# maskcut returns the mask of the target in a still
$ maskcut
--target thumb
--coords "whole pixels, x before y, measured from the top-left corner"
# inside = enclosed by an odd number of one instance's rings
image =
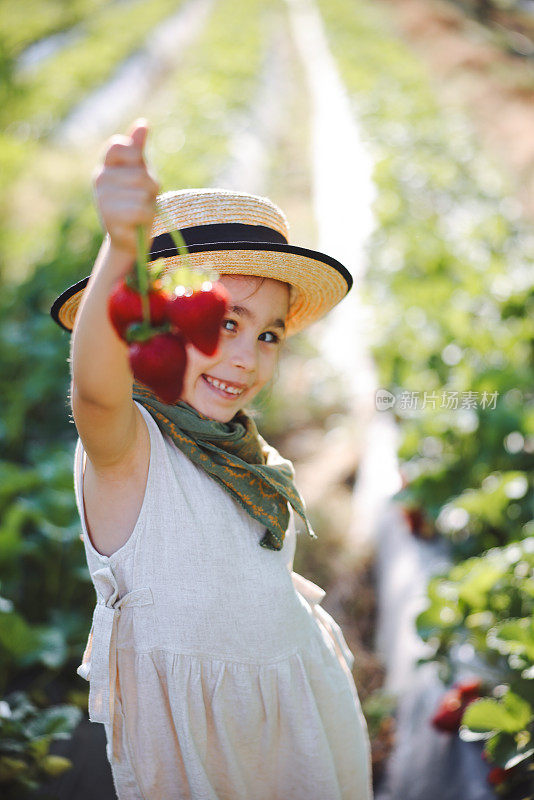
[[[146,119],[142,118],[138,118],[133,124],[129,132],[132,144],[138,152],[141,160],[143,157],[143,148],[144,148],[148,132],[148,127]]]

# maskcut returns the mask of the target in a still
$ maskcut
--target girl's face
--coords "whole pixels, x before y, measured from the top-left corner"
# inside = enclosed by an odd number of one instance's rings
[[[221,422],[229,422],[239,409],[251,401],[274,374],[285,333],[285,321],[289,306],[289,285],[283,282],[268,278],[264,280],[256,276],[226,275],[222,274],[219,279],[231,296],[229,309],[222,323],[219,347],[214,356],[206,356],[191,344],[186,344],[187,362],[181,399],[203,414]]]

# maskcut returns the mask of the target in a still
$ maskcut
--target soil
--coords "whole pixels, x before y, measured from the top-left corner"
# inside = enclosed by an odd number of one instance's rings
[[[438,97],[444,104],[457,107],[467,114],[482,141],[506,170],[515,194],[522,207],[523,216],[530,220],[534,219],[534,58],[513,54],[497,44],[492,29],[471,18],[458,6],[446,0],[379,0],[382,5],[387,7],[392,24],[399,35],[428,67]]]

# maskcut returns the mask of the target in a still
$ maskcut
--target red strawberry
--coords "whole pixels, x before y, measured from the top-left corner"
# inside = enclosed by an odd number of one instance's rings
[[[434,537],[435,533],[431,522],[422,508],[417,506],[402,506],[401,509],[413,535],[418,538],[429,539]]]
[[[191,294],[176,294],[172,296],[168,303],[167,315],[172,324],[185,334],[192,344],[208,356],[214,355],[218,345],[222,321],[230,302],[230,295],[224,286],[219,282],[212,283],[207,280],[200,289],[194,289]]]
[[[436,712],[431,720],[432,724],[439,730],[450,732],[455,732],[459,729],[463,710],[461,701],[456,691],[449,691],[444,695]]]
[[[471,698],[475,699],[479,697],[482,684],[482,680],[477,677],[467,679],[465,680],[455,682],[453,685],[457,690],[462,700],[470,699]]]
[[[187,361],[184,337],[178,333],[167,332],[161,333],[156,332],[152,337],[142,341],[134,341],[129,344],[129,362],[135,377],[154,391],[164,403],[173,404],[180,398]]]
[[[456,686],[445,693],[435,714],[430,721],[437,729],[449,732],[455,732],[459,730],[461,722],[464,712],[468,705],[480,696],[474,687],[474,681],[466,681]]]
[[[506,778],[509,771],[501,767],[497,766],[492,768],[489,772],[487,776],[487,782],[492,785],[498,785],[502,783]]]
[[[142,321],[143,317],[141,296],[132,284],[131,279],[127,278],[116,282],[108,299],[108,316],[117,333],[122,339],[126,340],[126,330],[130,324]],[[151,321],[153,325],[159,325],[165,321],[168,301],[168,295],[162,291],[157,281],[148,293],[149,305]]]
[[[421,529],[424,520],[422,510],[416,507],[409,507],[411,508],[403,507],[403,511],[405,518],[409,525],[412,533],[417,533]]]

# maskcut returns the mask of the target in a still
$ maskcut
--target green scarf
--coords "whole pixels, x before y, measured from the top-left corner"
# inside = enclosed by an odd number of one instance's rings
[[[313,538],[317,538],[307,519],[304,501],[293,482],[294,470],[291,461],[285,459],[261,437],[253,420],[244,410],[239,410],[229,422],[224,423],[211,419],[181,400],[173,405],[162,403],[150,389],[138,381],[134,381],[132,397],[147,409],[162,431],[171,437],[175,444],[190,460],[203,469],[218,483],[253,517],[266,526],[266,531],[259,545],[272,550],[281,550],[289,519],[288,501],[305,522],[306,532]]]

